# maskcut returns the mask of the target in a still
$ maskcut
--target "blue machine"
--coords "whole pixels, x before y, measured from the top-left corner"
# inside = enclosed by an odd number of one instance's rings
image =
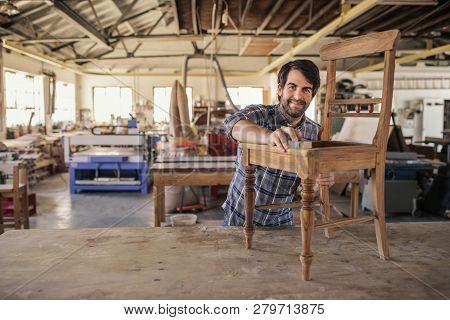
[[[64,140],[65,160],[69,163],[70,191],[72,194],[88,190],[108,190],[131,191],[139,191],[142,193],[147,193],[148,185],[147,186],[149,162],[149,154],[145,135],[80,135],[76,136],[65,136]]]

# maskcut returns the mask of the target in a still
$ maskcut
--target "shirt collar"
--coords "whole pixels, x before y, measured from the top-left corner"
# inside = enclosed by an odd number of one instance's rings
[[[277,123],[278,123],[283,126],[289,126],[289,122],[288,121],[284,115],[281,110],[281,105],[282,104],[278,103],[275,108],[275,114]],[[297,125],[295,128],[297,128],[301,127],[305,123],[306,115],[304,114],[301,120]]]

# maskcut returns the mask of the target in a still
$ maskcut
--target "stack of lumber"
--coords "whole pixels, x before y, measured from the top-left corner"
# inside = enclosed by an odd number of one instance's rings
[[[2,142],[7,146],[9,151],[13,151],[18,153],[19,159],[24,161],[28,164],[29,180],[30,183],[35,183],[44,177],[54,173],[57,162],[53,156],[52,152],[52,148],[50,145],[54,142],[48,142],[45,136],[36,132],[35,134],[27,134],[15,139],[9,139]]]

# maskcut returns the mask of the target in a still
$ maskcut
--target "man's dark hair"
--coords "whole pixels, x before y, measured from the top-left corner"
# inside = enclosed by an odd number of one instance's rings
[[[320,77],[318,68],[312,61],[304,59],[300,59],[291,61],[283,65],[280,70],[278,74],[278,85],[279,83],[283,89],[285,86],[289,72],[292,70],[297,70],[301,72],[307,81],[311,83],[313,91],[313,98],[317,92],[317,91],[320,86]]]

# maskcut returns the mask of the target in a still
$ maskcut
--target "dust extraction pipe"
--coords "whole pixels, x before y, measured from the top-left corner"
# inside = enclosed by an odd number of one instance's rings
[[[215,62],[216,69],[219,74],[219,77],[226,97],[230,103],[231,107],[236,111],[240,111],[239,110],[235,105],[232,100],[228,92],[226,83],[223,74],[222,70],[216,56],[212,56],[214,62]],[[187,71],[188,63],[191,58],[195,58],[208,59],[210,58],[210,56],[202,54],[192,54],[194,55],[190,55],[186,56],[184,63],[182,72],[183,78],[183,85],[186,89],[187,85]]]

